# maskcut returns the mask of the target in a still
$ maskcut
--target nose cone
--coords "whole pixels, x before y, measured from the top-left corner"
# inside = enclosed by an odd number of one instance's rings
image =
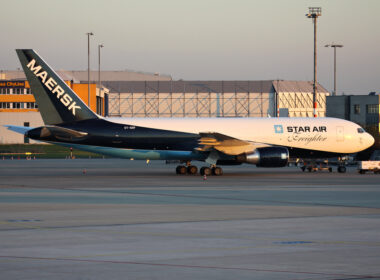
[[[368,146],[366,148],[370,147],[374,144],[375,140],[373,136],[368,133],[366,133],[365,141],[367,145]]]

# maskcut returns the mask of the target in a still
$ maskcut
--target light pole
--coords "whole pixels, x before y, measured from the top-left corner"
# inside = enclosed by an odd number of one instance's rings
[[[317,117],[317,112],[316,114],[317,106],[316,96],[317,82],[317,50],[316,46],[317,34],[317,18],[322,15],[321,14],[321,7],[309,7],[309,12],[306,16],[313,19],[314,27],[314,72],[313,91],[313,111],[314,117]]]
[[[95,35],[91,32],[90,32],[86,33],[86,34],[88,38],[88,106],[91,110],[90,105],[90,36]]]
[[[103,44],[99,44],[98,47],[98,87],[100,88],[101,81],[100,76],[100,64],[101,58],[100,60],[101,56],[100,53],[100,49],[104,47],[104,45]]]
[[[100,49],[104,47],[104,45],[103,44],[99,44],[98,47],[98,82],[99,94],[100,96],[101,87],[100,70],[100,60],[101,62],[100,55]],[[104,106],[100,105],[98,114],[102,115],[103,107]],[[98,103],[97,105],[97,112],[98,110]]]
[[[325,45],[325,47],[330,47],[334,48],[334,87],[333,96],[336,96],[337,91],[336,90],[336,48],[342,48],[343,46],[344,45],[336,44],[332,43],[332,44]]]

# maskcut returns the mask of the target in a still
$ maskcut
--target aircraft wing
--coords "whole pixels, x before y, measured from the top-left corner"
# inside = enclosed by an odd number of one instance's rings
[[[21,134],[26,134],[24,133],[30,130],[34,128],[32,127],[17,126],[11,125],[5,125],[3,126],[7,128],[7,129]]]
[[[199,133],[201,137],[199,140],[199,147],[195,149],[199,151],[210,151],[215,150],[219,151],[228,155],[237,155],[254,151],[258,147],[254,143],[242,140],[235,138],[222,134],[214,132],[206,132],[204,133]]]

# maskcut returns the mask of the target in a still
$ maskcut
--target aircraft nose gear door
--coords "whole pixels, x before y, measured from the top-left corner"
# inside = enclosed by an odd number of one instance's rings
[[[339,142],[343,142],[344,140],[344,127],[340,126],[338,126],[337,128],[336,126],[336,130],[337,140]]]

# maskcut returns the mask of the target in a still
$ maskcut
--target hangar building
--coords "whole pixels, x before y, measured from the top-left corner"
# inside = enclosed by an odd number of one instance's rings
[[[125,117],[266,117],[270,116],[313,117],[313,89],[312,82],[306,81],[286,81],[280,80],[258,81],[180,81],[103,81],[103,85],[109,89],[109,115]],[[325,117],[326,96],[330,93],[319,84],[317,90],[317,101],[318,105],[317,116]]]

